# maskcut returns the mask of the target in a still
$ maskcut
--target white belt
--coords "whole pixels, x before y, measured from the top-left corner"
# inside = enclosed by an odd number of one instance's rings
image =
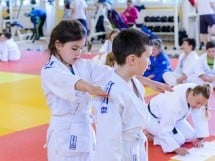
[[[122,139],[123,141],[132,142],[139,142],[137,141],[144,142],[145,140],[144,136],[145,137],[142,133],[133,133],[131,134],[127,133],[125,134],[126,133],[122,134]]]
[[[68,114],[66,115],[58,115],[60,116],[56,115],[52,115],[51,118],[51,122],[62,121],[64,121],[72,123],[92,123],[92,119],[93,120],[90,115],[84,114],[80,115],[74,114]]]
[[[47,135],[47,140],[44,146],[44,148],[46,147],[48,142],[49,142],[49,136],[51,132],[55,129],[62,128],[62,126],[66,125],[67,123],[68,127],[70,127],[71,123],[75,123],[86,124],[84,125],[88,124],[90,124],[86,126],[90,126],[90,125],[92,122],[92,117],[91,119],[90,115],[85,114],[79,115],[65,114],[67,115],[52,115],[51,117],[51,121],[50,121],[48,130]]]
[[[124,134],[122,134],[122,140],[128,142],[137,142],[140,146],[140,147],[144,145],[145,145],[146,157],[146,161],[148,161],[148,142],[146,137],[141,131],[140,133]]]

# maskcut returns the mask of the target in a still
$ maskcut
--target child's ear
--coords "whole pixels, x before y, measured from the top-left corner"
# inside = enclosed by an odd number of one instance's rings
[[[128,56],[127,56],[126,60],[129,65],[133,66],[135,64],[136,60],[136,56],[132,54]]]
[[[58,41],[55,42],[55,47],[58,49],[63,45]]]

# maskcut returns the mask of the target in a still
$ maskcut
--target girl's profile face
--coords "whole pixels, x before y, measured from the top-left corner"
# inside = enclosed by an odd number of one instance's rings
[[[156,57],[160,52],[160,50],[155,46],[153,46],[152,51],[152,56]]]
[[[82,51],[85,45],[85,39],[81,39],[83,40],[76,41],[72,41],[65,43],[56,42],[55,46],[56,46],[58,53],[66,63],[70,64],[74,64],[80,57],[82,53]]]
[[[202,94],[195,95],[191,94],[191,98],[188,102],[193,109],[196,109],[201,107],[207,104],[208,103],[208,99],[205,98],[205,96],[204,98]]]

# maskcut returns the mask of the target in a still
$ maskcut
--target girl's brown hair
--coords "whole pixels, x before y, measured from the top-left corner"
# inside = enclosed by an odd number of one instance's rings
[[[195,87],[192,89],[193,93],[193,95],[203,94],[202,95],[203,97],[207,99],[209,99],[210,96],[212,91],[211,86],[208,84],[202,84],[204,85],[199,85]]]
[[[57,54],[57,50],[55,46],[56,41],[58,41],[61,43],[65,43],[73,41],[77,41],[88,38],[87,37],[87,33],[86,30],[82,24],[79,21],[75,20],[64,20],[55,26],[56,27],[52,30],[51,34],[50,39],[48,46],[49,52],[50,50],[50,55],[54,55]]]
[[[107,54],[105,64],[109,66],[114,67],[114,66],[116,62],[115,61],[115,57],[113,53],[112,52]]]
[[[195,87],[192,89],[193,93],[193,95],[203,94],[202,95],[203,97],[207,99],[209,99],[212,92],[212,88],[210,84],[202,84],[204,85],[199,85]],[[210,118],[210,114],[208,110],[208,105],[205,105],[205,114],[206,118]]]

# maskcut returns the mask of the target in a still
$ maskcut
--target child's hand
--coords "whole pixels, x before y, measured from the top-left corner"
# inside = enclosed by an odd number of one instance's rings
[[[180,155],[184,155],[189,154],[189,153],[188,149],[180,147],[180,148],[175,149],[176,154]]]
[[[204,139],[197,139],[194,141],[193,142],[194,147],[200,148],[204,146]]]
[[[101,87],[97,86],[93,86],[89,89],[88,93],[89,91],[89,94],[97,96],[106,97],[108,97],[108,93],[105,92]]]
[[[209,83],[212,83],[215,79],[215,77],[209,76],[208,77]]]
[[[179,78],[177,79],[176,80],[177,84],[179,84],[183,83],[184,79],[180,78]]]

